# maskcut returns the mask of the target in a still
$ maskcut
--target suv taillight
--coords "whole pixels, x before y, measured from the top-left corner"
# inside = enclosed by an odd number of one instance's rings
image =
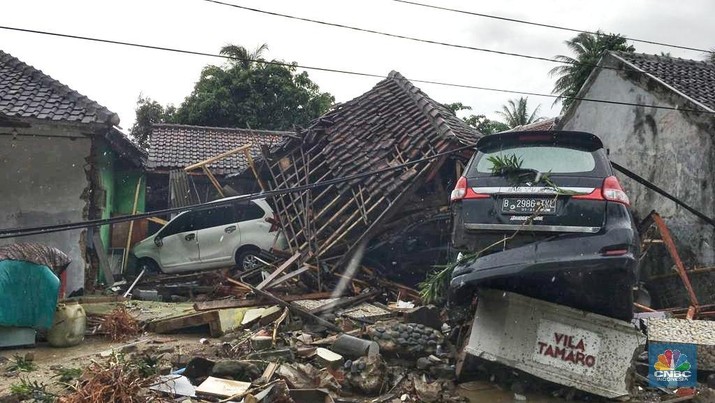
[[[604,179],[602,187],[595,189],[592,193],[585,195],[576,195],[571,197],[575,199],[598,200],[605,200],[617,202],[629,206],[629,198],[623,190],[618,180],[615,176],[610,176]]]
[[[617,202],[624,204],[628,206],[630,204],[629,199],[625,192],[623,190],[618,180],[615,176],[609,176],[604,180],[603,185],[603,190],[602,190],[604,199]]]
[[[467,181],[466,177],[462,176],[457,182],[453,191],[451,192],[450,199],[451,202],[459,201],[465,199],[474,199],[487,198],[490,196],[487,194],[482,194],[474,192],[471,188],[467,186]]]

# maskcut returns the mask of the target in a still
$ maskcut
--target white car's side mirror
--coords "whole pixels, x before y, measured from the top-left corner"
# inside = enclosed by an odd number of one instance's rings
[[[161,238],[159,237],[155,237],[154,240],[154,242],[157,247],[161,247],[163,244],[163,242]]]

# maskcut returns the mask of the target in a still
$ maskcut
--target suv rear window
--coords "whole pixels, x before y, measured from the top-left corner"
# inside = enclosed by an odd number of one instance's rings
[[[598,151],[591,151],[575,148],[551,145],[535,145],[523,145],[495,150],[478,151],[475,156],[475,160],[469,167],[466,177],[476,177],[492,173],[492,164],[488,159],[493,156],[508,157],[514,155],[522,161],[522,168],[536,170],[540,172],[567,175],[602,176],[606,175],[604,164],[606,164],[604,157]]]

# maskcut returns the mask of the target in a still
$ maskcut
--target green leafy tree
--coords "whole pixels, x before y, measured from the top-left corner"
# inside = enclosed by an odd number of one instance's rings
[[[710,51],[707,55],[706,60],[715,63],[715,48],[714,48],[710,50]]]
[[[488,119],[485,115],[481,114],[477,115],[471,114],[469,116],[461,118],[468,125],[477,129],[481,133],[485,135],[493,134],[499,132],[504,131],[509,129],[509,126],[501,122]],[[443,105],[452,112],[452,114],[456,116],[459,111],[472,110],[472,108],[459,102],[455,103],[445,104]]]
[[[510,128],[514,128],[518,126],[526,125],[542,119],[538,114],[541,105],[537,106],[530,114],[528,106],[528,97],[519,97],[521,98],[508,100],[507,104],[503,105],[501,111],[496,111],[496,113],[503,117],[506,125]]]
[[[564,42],[575,57],[563,55],[558,55],[554,58],[565,64],[554,68],[548,74],[558,77],[552,93],[560,95],[555,102],[562,101],[563,111],[569,106],[597,64],[603,52],[608,50],[630,52],[635,52],[635,48],[627,43],[627,39],[619,34],[605,34],[598,30],[595,34],[581,33],[575,37]]]
[[[298,73],[296,63],[287,66],[271,64],[262,57],[268,47],[264,43],[251,52],[242,46],[228,45],[221,49],[221,54],[230,58],[223,66],[209,65],[204,68],[191,94],[187,96],[178,109],[172,106],[165,107],[153,100],[140,96],[136,110],[136,121],[131,132],[143,146],[147,146],[152,124],[159,123],[173,123],[225,127],[236,127],[275,130],[290,130],[296,125],[304,125],[326,112],[334,102],[334,97],[326,92],[320,92],[318,85],[311,81],[306,72]]]
[[[194,89],[177,110],[176,118],[179,123],[211,126],[244,127],[278,130],[292,129],[294,125],[303,125],[327,111],[334,101],[334,97],[328,93],[320,91],[318,85],[312,82],[306,72],[298,73],[295,62],[290,66],[276,65],[265,62],[260,56],[267,47],[263,45],[251,53],[241,46],[230,45],[222,48],[221,53],[232,58],[224,67],[210,65],[204,68]]]
[[[131,133],[143,148],[148,148],[148,141],[151,133],[152,125],[158,123],[171,123],[175,121],[176,108],[171,105],[165,107],[150,98],[140,95],[137,102],[136,113],[136,119],[131,129]]]
[[[253,52],[249,52],[245,47],[231,44],[223,47],[220,52],[221,55],[227,56],[232,58],[231,63],[236,63],[245,69],[249,69],[254,66],[258,62],[265,62],[263,55],[265,51],[269,50],[268,45],[265,43],[257,47]]]

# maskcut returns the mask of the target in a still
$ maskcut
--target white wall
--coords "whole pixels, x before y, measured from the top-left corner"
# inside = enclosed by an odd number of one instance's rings
[[[710,217],[715,216],[713,177],[715,160],[712,134],[678,111],[632,106],[615,105],[582,101],[572,113],[567,114],[561,124],[564,130],[575,130],[591,132],[599,136],[610,151],[610,160],[620,164],[657,185]],[[715,229],[677,205],[623,175],[618,174],[630,198],[635,211],[642,218],[652,210],[658,211],[664,218],[679,246],[679,251],[691,265],[696,263],[706,266],[714,266]],[[583,97],[649,105],[676,106],[668,102],[673,93],[662,92],[659,86],[653,86],[649,92],[630,81],[619,76],[617,71],[602,70]]]
[[[65,129],[35,128],[18,130],[19,135],[14,137],[8,128],[0,128],[0,202],[0,228],[11,228],[75,222],[84,220],[83,210],[88,203],[80,198],[89,185],[85,171],[86,159],[90,154],[91,146],[90,138],[72,130]],[[0,240],[0,245],[15,242],[40,242],[57,248],[68,254],[72,260],[67,276],[66,293],[68,294],[84,286],[85,263],[80,242],[80,230]],[[29,134],[41,134],[41,136],[33,136]]]

